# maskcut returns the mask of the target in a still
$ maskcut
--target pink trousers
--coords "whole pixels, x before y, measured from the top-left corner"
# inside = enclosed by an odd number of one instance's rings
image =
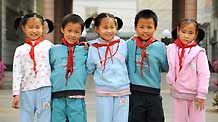
[[[173,98],[173,107],[174,111],[173,116],[173,122],[205,122],[205,109],[201,111],[196,109],[193,103],[193,100],[188,100]]]

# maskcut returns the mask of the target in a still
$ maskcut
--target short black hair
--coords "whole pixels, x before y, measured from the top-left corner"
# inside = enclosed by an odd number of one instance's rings
[[[84,28],[84,21],[83,20],[79,15],[75,14],[68,14],[63,18],[62,23],[62,28],[64,29],[67,24],[71,22],[74,23],[79,23],[81,26],[81,34],[83,32]]]
[[[158,20],[157,16],[155,12],[149,9],[145,9],[140,11],[136,14],[135,18],[135,22],[134,23],[135,27],[136,27],[140,18],[149,19],[147,18],[152,18],[154,20],[155,28],[157,27]]]

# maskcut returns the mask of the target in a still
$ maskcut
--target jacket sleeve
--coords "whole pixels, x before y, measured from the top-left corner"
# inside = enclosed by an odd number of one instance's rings
[[[172,46],[174,45],[169,45],[167,48],[167,57],[169,68],[169,69],[166,76],[166,80],[169,85],[173,85],[174,81],[175,83],[176,77],[176,60],[175,62],[176,58],[176,54],[175,56],[176,52],[176,51],[174,47]]]
[[[24,75],[22,68],[22,61],[21,63],[22,56],[21,56],[22,54],[20,48],[18,48],[20,47],[16,48],[14,56],[13,65],[13,95],[20,95],[20,88],[22,81],[23,75],[24,77],[23,73]]]
[[[53,50],[52,52],[53,48],[50,48],[49,51],[49,61],[51,69],[52,71],[53,69],[54,64],[53,55]]]
[[[209,81],[210,77],[210,73],[209,68],[208,61],[205,51],[200,51],[198,55],[197,56],[197,72],[199,81],[198,82],[197,94],[197,98],[206,99],[206,94],[208,93]]]
[[[88,55],[86,63],[87,70],[88,74],[92,74],[96,69],[96,63],[95,65],[94,61],[93,57],[94,59],[93,54],[93,48],[94,47],[90,46],[88,51]]]
[[[167,50],[165,44],[162,43],[162,46],[160,48],[160,54],[161,52],[160,59],[161,67],[162,71],[167,72],[169,67],[168,68],[167,54]]]

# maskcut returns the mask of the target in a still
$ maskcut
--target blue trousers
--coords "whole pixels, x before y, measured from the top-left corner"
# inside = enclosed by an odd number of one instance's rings
[[[37,122],[50,122],[51,120],[51,109],[50,105],[51,97],[51,87],[43,87],[34,90],[26,91],[22,91],[20,95],[20,122],[34,122],[34,117],[36,117]]]
[[[125,95],[127,96],[97,96],[96,99],[96,108],[97,106],[96,113],[96,122],[128,122],[129,103],[129,95]]]
[[[52,122],[87,122],[86,113],[86,107],[85,102],[83,98],[56,98],[52,99]]]

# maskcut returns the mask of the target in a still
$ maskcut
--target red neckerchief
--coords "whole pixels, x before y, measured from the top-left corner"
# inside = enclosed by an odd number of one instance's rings
[[[146,61],[148,65],[148,69],[150,70],[150,65],[148,55],[146,53],[146,49],[150,44],[156,40],[154,37],[152,37],[149,39],[143,44],[142,40],[138,37],[136,37],[136,46],[142,50],[141,57],[140,62],[139,60],[140,68],[141,75],[143,78],[143,61],[145,57],[146,59]]]
[[[35,54],[34,50],[35,46],[36,46],[41,42],[43,41],[43,38],[39,37],[35,42],[34,44],[31,42],[33,41],[28,38],[25,39],[25,43],[29,44],[31,47],[29,54],[31,58],[33,61],[34,65],[33,69],[35,73],[35,76],[37,74],[36,67],[35,55],[34,52]]]
[[[184,56],[185,52],[185,48],[191,48],[197,45],[197,44],[198,43],[194,42],[191,44],[183,44],[181,40],[180,39],[176,39],[174,42],[175,45],[176,43],[176,45],[179,49],[182,48],[181,55],[179,51],[178,50],[179,63],[179,67],[180,65],[179,72],[182,68],[182,60]]]
[[[99,48],[100,47],[106,47],[105,55],[103,56],[105,56],[103,66],[104,64],[104,67],[102,71],[102,74],[104,72],[106,65],[106,64],[108,57],[107,56],[109,51],[110,55],[109,59],[110,57],[113,63],[113,58],[112,58],[116,53],[119,47],[119,45],[120,39],[117,40],[111,41],[107,43],[94,43],[93,46],[97,48],[100,61],[101,65],[102,63],[102,59],[100,55]],[[114,45],[115,44],[118,43],[118,45],[114,54],[112,54],[112,52],[110,48],[110,46]]]
[[[80,43],[77,41],[72,44],[68,43],[65,39],[66,38],[62,38],[62,43],[68,47],[68,60],[66,70],[66,75],[65,76],[66,80],[66,84],[65,85],[67,86],[69,74],[69,71],[71,76],[73,73],[74,61],[73,56],[74,50],[73,49],[75,48],[72,48]]]

